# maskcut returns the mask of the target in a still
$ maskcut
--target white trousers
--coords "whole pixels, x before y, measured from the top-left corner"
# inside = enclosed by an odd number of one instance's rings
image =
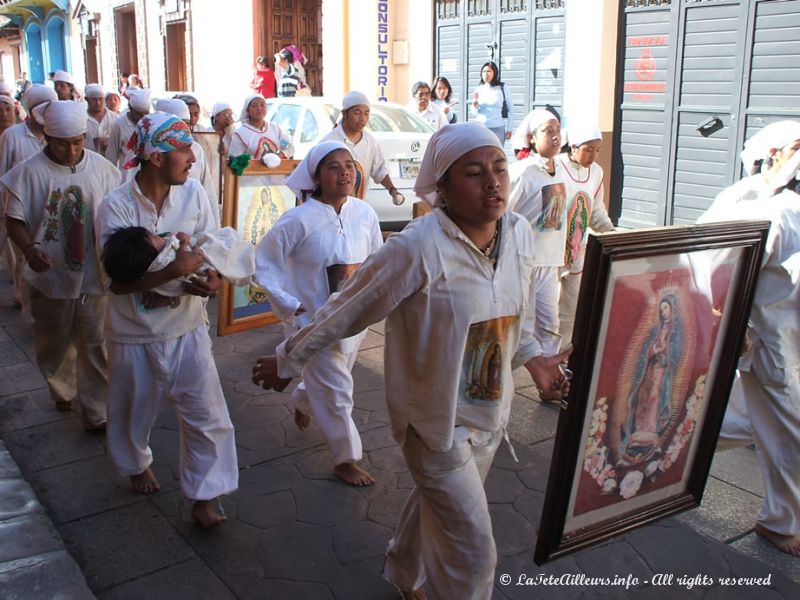
[[[431,451],[419,437],[413,428],[409,427],[403,449],[404,456],[415,484],[402,511],[394,536],[388,544],[384,573],[384,578],[404,590],[419,589],[427,580],[435,600],[489,600],[492,595],[497,558],[487,500],[483,484],[502,437],[502,431],[489,434],[474,432],[464,427],[456,428],[453,445],[449,451],[441,453]]]
[[[745,401],[741,377],[741,373],[737,370],[731,390],[716,448],[718,452],[752,444],[754,440],[752,426]]]
[[[86,426],[90,427],[100,425],[106,421],[106,405],[108,390],[107,370],[108,366],[103,328],[107,296],[86,295],[76,299],[52,299],[31,287],[31,307],[34,318],[33,330],[37,362],[46,381],[53,401],[72,401],[75,410]]]
[[[562,351],[572,340],[573,333],[582,273],[571,273],[567,271],[560,276],[560,287],[558,304],[559,312],[559,331],[562,341]]]
[[[765,486],[765,498],[757,519],[758,523],[771,531],[788,536],[800,536],[800,478],[797,473],[800,462],[800,375],[796,369],[787,370],[788,383],[781,384],[770,381],[753,372],[741,372],[741,380],[756,446],[756,452]]]
[[[357,356],[357,351],[345,353],[332,349],[326,349],[313,357],[305,366],[302,373],[302,381],[292,394],[295,408],[304,414],[312,414],[329,445],[333,457],[334,465],[350,462],[356,462],[362,460],[362,445],[358,431],[352,418],[353,403],[353,386],[352,369]]]
[[[523,322],[523,327],[528,330],[532,330],[536,338],[541,345],[545,356],[551,356],[558,353],[561,345],[561,337],[559,333],[559,267],[543,267],[535,266],[532,271],[529,304]]]
[[[149,446],[149,435],[156,418],[168,401],[172,403],[180,424],[180,475],[182,492],[191,500],[209,500],[236,490],[238,486],[238,470],[234,434],[212,353],[207,327],[203,325],[181,337],[161,342],[142,344],[109,343],[110,357],[109,410],[107,437],[110,459],[121,477],[140,474],[152,464],[152,452]]]

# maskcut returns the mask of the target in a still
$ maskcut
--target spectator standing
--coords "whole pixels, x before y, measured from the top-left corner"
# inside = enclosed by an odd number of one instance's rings
[[[489,61],[482,66],[481,73],[481,84],[474,90],[471,105],[471,112],[477,121],[482,123],[494,132],[502,144],[511,137],[513,129],[513,99],[500,78],[499,70],[495,62]]]

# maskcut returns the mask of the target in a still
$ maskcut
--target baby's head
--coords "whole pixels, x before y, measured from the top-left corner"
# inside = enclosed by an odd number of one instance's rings
[[[154,261],[166,244],[166,240],[142,227],[128,227],[117,229],[106,241],[102,258],[104,269],[112,281],[124,284],[134,282],[144,277],[150,265]]]

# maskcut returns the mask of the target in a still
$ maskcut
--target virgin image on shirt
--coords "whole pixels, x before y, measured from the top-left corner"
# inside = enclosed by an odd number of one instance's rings
[[[563,215],[566,203],[566,189],[564,183],[559,182],[544,186],[541,191],[542,205],[542,212],[538,220],[537,227],[539,231],[556,231],[562,228]]]
[[[503,397],[503,363],[510,360],[508,343],[510,327],[519,319],[517,315],[495,318],[470,325],[462,366],[459,386],[461,400],[473,404],[489,403],[494,404]]]

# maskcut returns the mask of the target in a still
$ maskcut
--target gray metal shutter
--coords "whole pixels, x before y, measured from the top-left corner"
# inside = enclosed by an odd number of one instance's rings
[[[453,88],[452,100],[458,100],[463,97],[464,90],[460,58],[462,51],[462,43],[460,22],[437,27],[437,63],[436,76],[445,76]],[[459,122],[464,120],[461,114],[461,104],[455,107],[459,115]]]
[[[529,107],[533,108],[542,107],[549,104],[561,111],[563,104],[563,81],[564,77],[563,68],[564,63],[565,21],[562,9],[561,14],[551,14],[545,13],[535,14],[532,27],[535,43],[534,65],[531,71],[533,75],[533,94]]]
[[[527,18],[523,14],[523,18],[503,20],[499,23],[500,57],[499,64],[501,71],[501,79],[504,83],[508,96],[506,101],[514,103],[514,123],[508,124],[512,131],[527,112],[526,107],[528,80],[528,55],[529,51]]]
[[[480,73],[482,65],[489,60],[486,48],[494,42],[494,22],[484,22],[468,23],[466,27],[467,43],[467,75],[466,80],[468,84],[465,90],[464,106],[466,119],[470,119],[469,108],[471,104],[473,91],[481,84]]]

